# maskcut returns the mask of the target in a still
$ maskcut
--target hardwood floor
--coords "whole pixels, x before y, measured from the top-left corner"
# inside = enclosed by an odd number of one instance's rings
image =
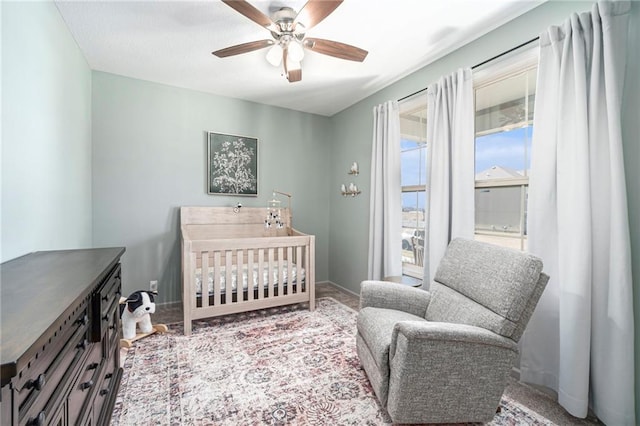
[[[327,283],[316,284],[316,298],[326,297],[330,297],[344,304],[357,311],[359,308],[359,296],[353,294],[348,292],[341,288],[331,284]]]

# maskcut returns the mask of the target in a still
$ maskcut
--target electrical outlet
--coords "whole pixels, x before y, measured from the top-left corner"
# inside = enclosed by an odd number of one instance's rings
[[[157,292],[158,290],[158,281],[156,280],[151,280],[150,283],[150,291],[153,292]]]

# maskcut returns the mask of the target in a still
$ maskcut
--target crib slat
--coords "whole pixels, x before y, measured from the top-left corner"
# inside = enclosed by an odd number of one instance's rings
[[[232,281],[233,277],[232,273],[233,259],[232,260],[233,252],[231,251],[225,251],[226,260],[225,269],[225,279],[226,283],[225,294],[225,304],[231,305],[233,303],[232,299],[233,295]]]
[[[201,295],[202,307],[209,307],[209,293],[208,289],[209,275],[208,271],[209,269],[209,252],[200,252],[201,258]]]
[[[297,246],[296,249],[296,254],[295,258],[297,275],[296,278],[296,285],[297,283],[298,292],[304,292],[304,289],[302,285],[302,271],[303,267],[302,258],[302,246]]]
[[[273,293],[274,281],[273,277],[274,255],[274,249],[269,247],[268,252],[268,297],[271,298],[273,297]]]
[[[305,286],[305,291],[309,292],[313,289],[311,289],[309,284],[311,281],[310,274],[314,272],[310,269],[310,260],[309,245],[306,245],[304,251],[304,262],[303,262],[306,273]],[[314,296],[312,293],[310,297]]]
[[[263,300],[264,296],[264,269],[264,250],[259,248],[258,253],[258,298]]]
[[[244,272],[244,267],[243,269],[244,264],[243,259],[244,254],[243,250],[239,249],[236,253],[236,263],[237,261],[236,270],[236,288],[237,302],[240,303],[244,301],[244,280],[248,278]]]
[[[247,293],[248,301],[254,300],[254,284],[255,280],[254,269],[254,250],[250,249],[247,252],[247,267],[248,271],[247,278]]]
[[[196,256],[194,255],[190,257],[190,271],[194,271],[191,276],[192,282],[191,280],[192,291],[190,291],[189,297],[192,310],[197,308],[197,299],[195,279],[196,263]],[[191,324],[189,324],[189,334],[190,330]]]
[[[291,246],[287,247],[287,278],[288,294],[293,294],[295,293],[294,288],[294,282],[292,274],[293,265],[292,252],[293,248]]]
[[[278,263],[277,273],[278,297],[284,296],[284,285],[283,281],[284,281],[283,277],[284,273],[283,262],[283,248],[279,246],[277,254],[278,253],[277,257]]]
[[[221,275],[220,271],[221,267],[221,251],[214,251],[214,267],[213,276],[214,298],[214,305],[220,305],[221,301],[221,288],[220,283],[221,279]]]
[[[309,297],[309,308],[311,311],[315,310],[315,239],[314,235],[309,237],[310,242],[306,245],[307,257],[307,262],[305,266],[307,273],[305,281]]]
[[[195,307],[192,303],[191,294],[196,294],[195,267],[195,262],[192,258],[191,253],[191,245],[189,241],[185,242],[183,238],[181,242],[182,254],[182,280],[183,304],[184,334],[187,336],[191,334],[191,325],[192,311],[195,311]]]

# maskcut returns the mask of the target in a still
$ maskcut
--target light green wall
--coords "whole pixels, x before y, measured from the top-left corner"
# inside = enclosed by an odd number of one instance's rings
[[[293,225],[301,231],[316,235],[316,280],[328,279],[328,187],[326,183],[330,123],[329,118],[137,80],[100,72],[93,72],[93,208],[94,242],[96,246],[122,245],[128,247],[123,262],[124,293],[147,288],[150,280],[159,279],[160,301],[181,301],[180,284],[179,206],[193,205],[212,206],[232,206],[239,202],[246,206],[266,206],[274,189],[292,194]],[[214,196],[206,194],[206,130],[258,138],[259,174],[259,197]]]
[[[359,284],[367,275],[368,226],[370,185],[369,180],[373,118],[372,111],[374,106],[387,100],[398,99],[422,89],[442,76],[464,66],[472,66],[533,38],[550,26],[560,24],[574,12],[590,11],[594,2],[566,1],[550,1],[522,16],[380,91],[368,98],[332,117],[333,137],[331,147],[331,170],[329,259],[330,271],[329,280],[353,292],[359,292]],[[640,384],[640,137],[640,86],[638,80],[640,73],[640,2],[632,2],[631,28],[627,59],[627,77],[624,91],[623,140],[628,191],[634,273],[634,286],[636,321],[636,417],[640,419],[640,392],[637,388]],[[364,194],[356,199],[341,199],[336,189],[344,178],[346,160],[362,162],[362,173],[358,180]]]
[[[82,248],[91,246],[91,73],[87,64],[53,2],[5,2],[0,3],[2,10],[2,180],[1,261],[8,260],[32,251],[50,249]]]

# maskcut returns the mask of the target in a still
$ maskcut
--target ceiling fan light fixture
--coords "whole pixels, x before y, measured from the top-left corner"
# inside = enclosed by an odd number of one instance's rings
[[[271,47],[267,53],[266,58],[269,63],[274,66],[278,67],[281,63],[283,55],[283,50],[280,44],[276,44]]]
[[[301,62],[304,57],[304,51],[302,47],[299,42],[293,41],[289,43],[288,48],[288,58],[293,62]]]

